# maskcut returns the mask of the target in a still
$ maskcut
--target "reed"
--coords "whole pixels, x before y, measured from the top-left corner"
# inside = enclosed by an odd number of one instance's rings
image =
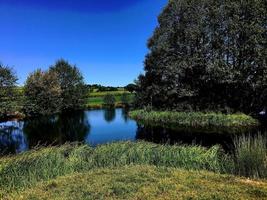
[[[261,135],[257,135],[255,136],[243,136],[236,139],[234,143],[235,149],[234,157],[235,163],[235,173],[239,175],[248,177],[257,178],[267,178],[267,142],[266,138]]]

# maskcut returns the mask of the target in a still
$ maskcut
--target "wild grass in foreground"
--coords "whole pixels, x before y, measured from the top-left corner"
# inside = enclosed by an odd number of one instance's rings
[[[0,187],[4,192],[22,189],[34,185],[40,181],[50,180],[60,176],[87,171],[94,168],[117,167],[134,164],[143,165],[152,165],[166,167],[182,168],[188,170],[207,170],[221,173],[226,172],[231,165],[229,158],[222,154],[219,147],[215,146],[209,149],[196,146],[165,146],[142,142],[135,143],[131,142],[123,142],[119,143],[115,143],[100,146],[96,148],[92,148],[86,145],[79,146],[77,145],[67,145],[59,147],[51,147],[29,152],[12,157],[0,159]]]
[[[168,127],[174,126],[183,127],[239,127],[243,127],[256,126],[258,125],[258,121],[251,117],[247,115],[243,114],[232,114],[212,113],[190,112],[183,112],[161,111],[153,111],[137,110],[129,113],[130,117],[142,123],[162,125]]]
[[[267,178],[267,142],[266,138],[261,135],[260,135],[253,136],[243,136],[236,139],[234,144],[235,152],[234,157],[235,155],[235,173],[239,175],[256,178]]]
[[[29,188],[22,192],[15,192],[6,196],[6,199],[22,200],[35,199],[43,200],[64,199],[74,200],[97,199],[140,199],[144,200],[163,199],[201,199],[212,200],[216,199],[225,200],[250,199],[267,199],[267,181],[254,181],[226,175],[221,175],[203,171],[190,171],[178,169],[158,167],[143,165],[136,166],[129,166],[114,168],[109,168],[95,169],[88,172],[74,174],[58,178],[50,181],[39,183],[36,187]]]

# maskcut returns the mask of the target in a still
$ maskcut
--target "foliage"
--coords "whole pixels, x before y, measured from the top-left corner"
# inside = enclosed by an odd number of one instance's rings
[[[216,199],[225,200],[248,199],[254,200],[267,198],[267,183],[264,181],[247,180],[227,175],[221,175],[203,171],[189,171],[170,168],[166,168],[143,165],[137,166],[128,166],[116,168],[112,168],[96,169],[88,172],[75,174],[69,176],[65,176],[48,182],[43,182],[32,188],[28,188],[24,191],[16,193],[8,194],[12,199],[62,199],[74,199],[78,200],[91,199],[141,199],[145,200],[158,199],[201,199],[212,200]]]
[[[85,84],[84,83],[84,79],[81,73],[77,67],[71,65],[66,61],[62,59],[57,61],[55,65],[50,67],[50,72],[55,72],[58,76],[59,81],[61,90],[62,108],[63,111],[73,110],[83,108],[85,107],[87,94],[87,88]]]
[[[129,116],[140,122],[152,124],[158,124],[162,126],[166,126],[168,127],[172,126],[187,127],[199,127],[197,128],[206,127],[235,127],[242,128],[240,127],[258,126],[258,121],[249,116],[244,114],[232,114],[212,113],[190,112],[183,112],[161,111],[155,111],[137,110],[129,112]]]
[[[109,107],[115,107],[116,100],[114,96],[115,95],[110,94],[106,94],[103,99],[104,106]]]
[[[119,142],[100,146],[93,148],[86,145],[79,146],[75,145],[67,145],[59,147],[50,147],[35,151],[34,150],[15,156],[0,159],[0,188],[6,191],[11,191],[26,188],[44,180],[50,180],[57,177],[78,172],[84,172],[92,169],[104,167],[116,167],[134,164],[140,164],[180,168],[191,170],[210,170],[216,172],[225,172],[229,166],[231,162],[226,155],[221,154],[220,148],[217,145],[209,149],[197,146],[167,146],[159,145],[143,142],[134,143],[130,142]]]
[[[3,118],[12,113],[16,111],[17,107],[16,102],[15,102],[17,94],[16,87],[17,77],[12,69],[12,68],[0,64],[0,118]]]
[[[54,113],[57,113],[61,111],[62,100],[61,95],[62,91],[60,87],[60,83],[58,77],[56,73],[51,71],[42,71],[39,69],[34,72],[28,76],[24,89],[25,93],[24,113],[29,116],[33,116],[41,114],[46,115]]]
[[[251,136],[247,137],[248,136],[239,137],[239,138],[235,140],[235,173],[239,175],[251,177],[256,178],[267,178],[267,140],[263,136],[259,135],[255,136]]]
[[[267,12],[266,2],[264,0],[246,1],[232,1],[228,0],[224,1],[204,0],[170,0],[158,19],[159,24],[148,44],[150,51],[146,57],[145,64],[145,74],[140,76],[138,80],[138,89],[137,102],[140,107],[150,105],[156,108],[167,109],[186,110],[227,110],[247,112],[254,111],[265,106],[262,102],[266,104],[266,100],[261,101],[260,98],[262,91],[267,88],[267,52],[266,48],[267,40],[266,18]]]

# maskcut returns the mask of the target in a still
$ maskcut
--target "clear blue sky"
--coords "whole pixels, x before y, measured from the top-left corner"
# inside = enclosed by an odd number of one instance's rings
[[[117,86],[123,86],[133,81],[143,70],[143,63],[147,50],[146,46],[148,38],[152,35],[153,31],[157,24],[157,17],[167,2],[167,0],[0,0],[0,63],[14,68],[19,78],[19,84],[23,84],[28,74],[38,68],[46,69],[58,59],[63,58],[78,66],[84,75],[86,82],[90,84],[94,83],[99,84]]]

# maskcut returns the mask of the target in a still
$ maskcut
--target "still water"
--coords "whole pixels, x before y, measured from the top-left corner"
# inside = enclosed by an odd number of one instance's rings
[[[219,134],[211,133],[204,133],[203,131],[179,130],[171,130],[160,127],[147,126],[141,125],[127,117],[127,110],[123,109],[104,109],[102,110],[98,110],[82,111],[58,115],[48,116],[23,120],[25,121],[16,121],[0,122],[0,155],[20,153],[36,147],[36,146],[55,145],[60,145],[69,142],[80,142],[95,146],[101,144],[118,141],[130,141],[141,140],[163,144],[195,144],[209,147],[216,144],[220,144],[225,149],[230,149],[233,143],[233,138],[231,134],[223,133]]]

